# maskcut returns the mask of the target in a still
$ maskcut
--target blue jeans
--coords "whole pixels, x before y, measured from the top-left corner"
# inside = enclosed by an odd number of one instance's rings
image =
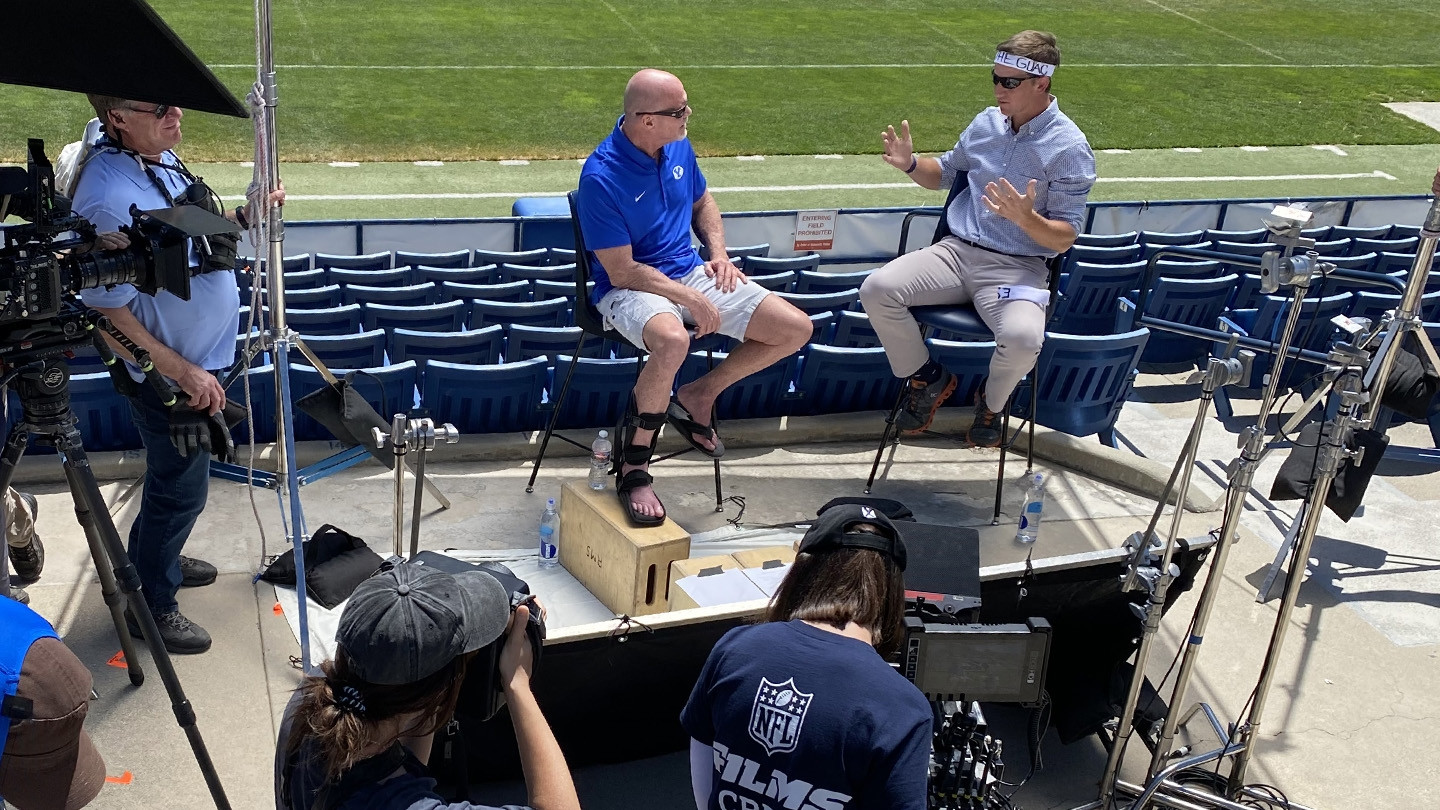
[[[168,412],[149,385],[141,383],[137,395],[129,397],[133,422],[140,432],[146,452],[146,469],[141,506],[130,531],[127,554],[136,567],[147,602],[154,614],[158,615],[178,610],[176,595],[182,582],[179,555],[207,501],[209,474],[209,455],[202,452],[183,458],[170,439]]]

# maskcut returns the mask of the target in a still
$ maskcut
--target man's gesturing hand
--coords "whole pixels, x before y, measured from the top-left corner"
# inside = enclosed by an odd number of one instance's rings
[[[1032,179],[1028,182],[1026,192],[1022,195],[1007,179],[1002,177],[996,182],[991,182],[986,185],[982,201],[992,212],[1018,224],[1021,220],[1034,214],[1035,192],[1037,181]]]
[[[909,171],[914,160],[913,143],[909,127],[908,120],[902,120],[898,136],[893,125],[889,126],[881,134],[884,149],[882,157],[890,165],[903,171]]]
[[[749,283],[747,278],[728,257],[706,261],[704,268],[706,275],[714,279],[717,287],[721,292],[728,293],[733,292],[739,284]]]

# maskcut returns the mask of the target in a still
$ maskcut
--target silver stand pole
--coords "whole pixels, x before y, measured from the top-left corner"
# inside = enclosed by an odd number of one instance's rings
[[[393,417],[391,430],[388,434],[378,427],[371,430],[377,449],[383,449],[388,441],[394,454],[393,554],[397,557],[404,557],[404,485],[405,457],[412,448],[417,454],[416,486],[411,530],[409,559],[418,554],[420,521],[425,487],[425,460],[428,453],[440,442],[451,444],[458,442],[460,433],[452,424],[446,423],[437,429],[433,420],[427,417],[407,420],[404,414],[397,413]]]

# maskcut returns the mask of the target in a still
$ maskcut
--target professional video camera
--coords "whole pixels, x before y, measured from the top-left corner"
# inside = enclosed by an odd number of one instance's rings
[[[96,236],[96,228],[84,218],[73,214],[69,200],[54,191],[54,174],[40,139],[28,140],[28,168],[0,167],[0,221],[12,213],[30,223],[6,227],[4,245],[0,250],[0,365],[15,365],[18,358],[30,359],[57,355],[92,338],[85,310],[73,297],[84,289],[129,283],[151,296],[163,289],[188,301],[190,282],[187,237],[216,233],[216,223],[194,215],[211,216],[192,205],[152,212],[131,208],[133,223],[120,229],[130,240],[129,248],[103,251],[88,250]]]

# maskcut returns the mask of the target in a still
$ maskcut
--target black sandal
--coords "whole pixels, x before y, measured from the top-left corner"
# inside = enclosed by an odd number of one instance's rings
[[[628,495],[632,490],[653,484],[653,477],[647,470],[638,469],[622,472],[624,465],[649,464],[658,436],[658,429],[665,424],[665,413],[636,413],[632,401],[621,428],[622,444],[614,469],[617,477],[616,490],[621,506],[632,524],[642,527],[659,525],[665,521],[668,510],[660,503],[663,514],[657,517],[636,513]],[[637,429],[656,431],[647,445],[634,444],[632,440]],[[655,501],[660,502],[657,493]]]
[[[694,420],[693,415],[680,404],[677,398],[672,398],[665,415],[666,421],[675,428],[682,438],[694,449],[710,458],[721,458],[725,450],[724,445],[713,425],[703,425]],[[714,441],[714,448],[708,448],[693,437],[696,433]]]

